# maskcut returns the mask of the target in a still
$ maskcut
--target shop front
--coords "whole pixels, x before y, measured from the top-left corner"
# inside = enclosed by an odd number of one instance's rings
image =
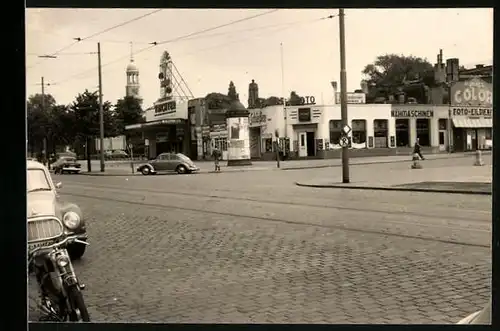
[[[421,145],[424,152],[433,153],[441,151],[446,151],[448,143],[447,132],[447,107],[443,107],[430,105],[422,105],[406,104],[402,105],[396,104],[391,106],[391,116],[394,120],[395,130],[395,141],[398,153],[410,153],[418,139],[420,145]]]
[[[308,108],[302,107],[291,109],[287,108],[289,114],[288,121],[289,135],[292,139],[292,155],[298,158],[339,158],[342,148],[340,144],[341,137],[345,135],[340,114],[340,105],[327,106],[315,105]],[[349,148],[353,157],[362,156],[389,155],[395,154],[395,146],[394,119],[390,117],[391,105],[381,104],[351,104],[349,108],[347,123],[349,127],[347,135],[350,141]]]
[[[478,78],[474,78],[469,80],[453,84],[451,88],[451,104],[449,110],[449,115],[452,125],[452,131],[451,135],[452,141],[452,150],[456,152],[462,152],[480,150],[487,150],[492,148],[493,108],[492,102],[493,98],[492,85]]]
[[[127,126],[125,129],[131,131],[141,131],[144,139],[144,143],[147,149],[146,153],[149,158],[153,158],[162,153],[167,152],[182,153],[190,157],[196,157],[196,155],[191,155],[191,145],[190,141],[191,136],[190,123],[188,119],[187,102],[177,102],[174,100],[166,100],[155,103],[154,107],[146,112],[146,122]]]

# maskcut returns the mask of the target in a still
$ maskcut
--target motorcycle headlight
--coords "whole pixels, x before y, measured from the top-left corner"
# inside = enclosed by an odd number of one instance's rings
[[[76,212],[70,211],[68,212],[66,212],[63,217],[63,222],[66,227],[72,230],[73,230],[77,229],[80,225],[81,221],[80,217]]]
[[[56,260],[57,265],[60,267],[66,267],[69,263],[69,259],[65,256],[59,256]]]

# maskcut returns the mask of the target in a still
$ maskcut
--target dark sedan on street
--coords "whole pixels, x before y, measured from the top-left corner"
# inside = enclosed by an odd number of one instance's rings
[[[141,164],[136,170],[144,175],[155,174],[159,172],[166,172],[173,171],[179,174],[187,174],[199,171],[199,169],[193,162],[190,158],[185,155],[181,153],[163,153],[158,155],[155,159],[151,160],[144,164]]]
[[[67,156],[61,156],[57,161],[52,164],[52,167],[54,171],[54,174],[60,174],[69,173],[78,174],[81,170],[81,164],[77,161],[75,157]]]

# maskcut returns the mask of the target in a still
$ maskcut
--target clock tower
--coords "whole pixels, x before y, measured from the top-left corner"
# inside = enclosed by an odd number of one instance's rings
[[[140,88],[139,79],[139,71],[135,64],[134,63],[132,47],[132,42],[131,45],[131,53],[130,62],[127,67],[126,70],[127,83],[126,86],[126,96],[132,96],[138,98],[139,98],[139,86]]]

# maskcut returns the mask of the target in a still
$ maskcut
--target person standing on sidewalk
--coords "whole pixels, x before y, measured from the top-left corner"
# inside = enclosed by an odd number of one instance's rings
[[[417,138],[415,144],[413,152],[414,154],[418,154],[418,155],[422,160],[426,160],[425,159],[421,153],[421,145],[419,143],[419,138]]]
[[[215,172],[220,172],[220,165],[219,163],[221,156],[222,153],[221,152],[218,148],[214,148],[212,153],[213,159],[214,157]]]

